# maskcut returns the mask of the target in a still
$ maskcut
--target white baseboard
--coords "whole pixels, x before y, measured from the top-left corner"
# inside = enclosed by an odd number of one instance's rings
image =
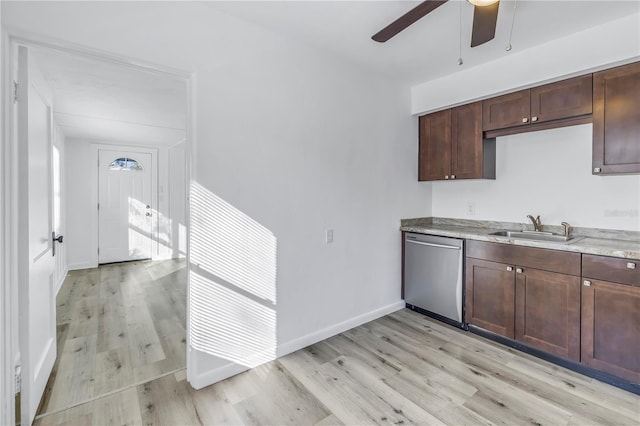
[[[69,271],[73,270],[88,269],[95,268],[99,266],[97,263],[87,262],[82,263],[70,264],[67,269]]]
[[[357,316],[314,332],[308,334],[278,345],[276,349],[276,356],[281,357],[333,336],[404,308],[405,302],[401,300],[391,304]],[[189,382],[193,388],[200,389],[228,378],[248,370],[250,367],[235,363],[229,363],[216,369],[215,369],[193,377],[189,377]]]
[[[314,332],[289,341],[279,345],[276,352],[278,357],[284,356],[288,354],[351,329],[389,314],[397,311],[405,307],[405,302],[402,300],[377,309]]]
[[[56,289],[55,294],[57,295],[65,280],[69,270],[68,268],[64,270],[62,274],[61,274],[57,284],[56,285]]]

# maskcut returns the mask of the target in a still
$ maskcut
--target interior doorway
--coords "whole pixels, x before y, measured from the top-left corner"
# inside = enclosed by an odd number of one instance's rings
[[[18,279],[8,292],[19,301],[10,315],[14,332],[2,338],[9,342],[13,363],[7,379],[22,368],[22,402],[15,415],[25,425],[50,414],[49,408],[58,411],[87,403],[149,379],[186,370],[186,246],[187,220],[189,76],[119,60],[99,54],[10,38],[11,49],[30,59],[27,66],[11,61],[12,78],[21,74],[18,100],[12,114],[12,148],[17,154],[17,164],[10,164],[10,197],[20,200],[7,219],[18,231],[11,244],[19,248],[11,264]],[[48,263],[46,275],[36,273],[35,260]],[[48,92],[42,103],[28,97],[29,93]],[[37,296],[48,296],[50,309],[43,310]],[[33,76],[38,76],[38,92],[34,88]],[[43,329],[52,332],[42,339]]]
[[[150,152],[111,150],[100,149],[98,153],[98,189],[99,197],[98,212],[99,234],[98,255],[100,264],[146,259],[151,259],[153,255],[155,213],[158,208],[154,205],[152,177],[155,172],[155,156]]]

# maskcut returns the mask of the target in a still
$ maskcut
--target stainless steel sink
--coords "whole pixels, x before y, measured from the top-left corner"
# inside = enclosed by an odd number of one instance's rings
[[[545,241],[562,243],[566,243],[578,239],[577,237],[566,236],[552,233],[550,232],[522,231],[499,231],[490,233],[487,235],[500,236],[516,239],[524,239],[528,240]]]

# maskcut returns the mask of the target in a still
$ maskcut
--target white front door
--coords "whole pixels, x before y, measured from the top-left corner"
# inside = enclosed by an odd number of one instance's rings
[[[99,263],[108,263],[152,258],[153,246],[153,223],[155,212],[152,206],[152,157],[151,153],[100,149],[99,154],[99,204],[98,208],[99,220]]]
[[[50,99],[43,79],[34,66],[27,48],[18,47],[18,92],[17,115],[18,159],[18,198],[19,208],[18,229],[19,317],[21,370],[22,374],[21,403],[21,424],[31,425],[54,363],[56,355],[56,314],[54,273],[55,263],[52,251],[52,153],[52,115]]]

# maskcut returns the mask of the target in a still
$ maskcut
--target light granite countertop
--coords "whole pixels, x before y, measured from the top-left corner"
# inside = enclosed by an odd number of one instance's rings
[[[550,249],[624,258],[640,260],[640,232],[598,229],[592,228],[573,228],[571,235],[577,238],[564,243],[516,239],[502,236],[489,235],[490,233],[502,230],[520,230],[529,229],[526,224],[520,223],[479,221],[459,219],[437,218],[417,218],[401,220],[401,231],[411,232],[457,238]],[[562,227],[544,226],[543,231],[561,233]]]

